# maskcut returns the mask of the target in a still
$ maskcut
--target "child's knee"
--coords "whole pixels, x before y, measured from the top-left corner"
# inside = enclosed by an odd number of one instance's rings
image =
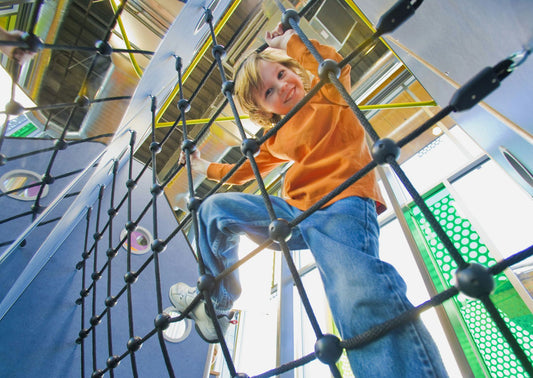
[[[235,193],[221,193],[219,194],[215,194],[208,197],[203,200],[199,208],[199,216],[204,217],[213,214],[222,213],[226,211],[235,200],[234,195]]]

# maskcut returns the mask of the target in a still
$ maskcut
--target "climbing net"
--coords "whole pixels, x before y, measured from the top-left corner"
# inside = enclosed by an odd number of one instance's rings
[[[222,92],[226,100],[195,139],[189,139],[186,114],[194,99],[185,99],[182,90],[182,59],[175,55],[175,65],[179,82],[179,117],[163,139],[158,141],[155,134],[157,98],[151,95],[151,157],[138,174],[132,174],[136,133],[131,131],[129,147],[127,193],[118,201],[115,196],[118,161],[114,161],[107,220],[104,225],[101,218],[105,186],[100,187],[96,206],[87,210],[84,250],[76,268],[82,272],[82,288],[76,303],[81,306],[81,329],[76,342],[82,346],[81,376],[86,376],[85,358],[87,337],[92,336],[92,377],[100,377],[116,368],[123,359],[130,357],[133,376],[138,376],[136,355],[147,340],[157,335],[169,376],[175,377],[174,368],[162,334],[171,324],[184,321],[195,306],[203,299],[212,319],[217,319],[210,294],[215,285],[273,243],[279,244],[308,318],[316,337],[315,352],[262,373],[256,377],[276,376],[317,359],[328,365],[333,377],[340,377],[341,373],[335,364],[343,350],[359,348],[414,319],[427,309],[440,304],[461,293],[480,301],[502,333],[526,372],[533,376],[533,366],[527,355],[509,328],[489,296],[494,286],[494,277],[508,267],[533,255],[532,246],[488,267],[467,261],[457,248],[397,162],[400,149],[451,113],[465,111],[471,108],[497,88],[500,84],[519,64],[514,56],[506,58],[491,67],[485,68],[455,92],[449,104],[407,136],[397,141],[379,136],[338,79],[337,73],[355,58],[369,49],[381,36],[394,30],[415,13],[422,1],[400,0],[382,15],[376,27],[376,32],[339,63],[323,59],[299,26],[299,18],[306,13],[314,2],[309,2],[300,12],[286,8],[277,0],[283,15],[281,21],[284,27],[294,29],[319,64],[319,83],[280,121],[260,138],[248,138],[242,125],[233,97],[233,82],[227,79],[222,61],[225,55],[225,47],[217,43],[211,10],[206,7],[204,16],[209,28],[213,46],[212,51],[222,79]],[[344,340],[323,333],[313,311],[307,294],[286,242],[292,229],[373,169],[386,163],[402,183],[457,266],[456,285],[439,293],[427,301],[406,312],[363,333]],[[281,129],[292,116],[323,86],[332,83],[356,115],[372,142],[372,161],[327,195],[294,219],[279,219],[274,211],[254,157],[262,144]],[[199,295],[180,315],[172,316],[164,311],[161,284],[159,255],[177,234],[191,223],[198,252],[199,248],[197,213],[202,200],[216,192],[247,159],[253,168],[259,188],[271,221],[270,238],[233,265],[216,276],[208,275],[201,254],[196,255],[200,276],[198,282]],[[191,155],[200,139],[204,136],[220,113],[229,103],[242,139],[241,149],[242,157],[231,171],[203,198],[196,197],[191,167]],[[189,198],[187,205],[189,212],[176,228],[165,238],[161,236],[158,227],[158,199],[173,177],[161,182],[157,178],[156,156],[181,121],[183,135],[182,149],[185,153]],[[138,279],[150,265],[154,266],[157,309],[153,329],[143,336],[136,334],[132,301],[132,292]],[[150,246],[152,252],[139,269],[133,270],[131,262],[133,232],[151,211],[154,239]],[[127,296],[129,339],[123,352],[119,354],[113,348],[111,314],[116,303],[123,295]],[[132,195],[139,181],[151,166],[152,172],[151,198],[137,217],[132,215]],[[127,270],[124,276],[124,285],[117,291],[112,290],[111,269],[114,258],[124,244],[127,249]],[[106,316],[107,322],[108,357],[104,363],[96,358],[94,346],[97,342],[96,328]],[[215,321],[215,327],[226,364],[232,377],[248,377],[237,371],[220,325]],[[125,205],[127,209],[126,235],[115,245],[111,236],[115,217]],[[51,182],[50,168],[57,152],[66,146],[63,133],[54,146],[51,161],[40,186]],[[107,296],[103,304],[96,302],[96,292],[99,280],[107,274]],[[35,41],[30,32],[24,46],[38,50],[49,47]],[[103,263],[99,259],[98,246],[107,234],[109,239]],[[110,53],[108,42],[101,42],[98,53]],[[91,231],[91,219],[96,212],[95,230]],[[31,213],[37,213],[40,202],[36,200]],[[3,164],[14,158],[2,156]],[[92,297],[92,305],[85,303]],[[88,268],[91,258],[93,269]]]
[[[58,180],[64,179],[76,175],[87,174],[87,169],[79,169],[69,172],[53,175],[52,170],[60,152],[70,146],[114,136],[112,133],[93,136],[84,139],[72,140],[67,140],[67,132],[74,123],[76,113],[86,111],[94,104],[115,101],[129,100],[132,96],[120,96],[90,99],[86,94],[86,89],[91,78],[97,74],[95,70],[99,61],[106,59],[113,53],[138,53],[152,56],[153,52],[127,49],[115,49],[110,46],[109,41],[112,31],[127,2],[122,3],[115,13],[113,18],[109,24],[104,39],[96,42],[94,46],[78,46],[43,43],[41,39],[35,35],[38,15],[43,4],[43,0],[35,2],[32,12],[28,30],[24,33],[19,41],[0,41],[0,45],[12,46],[37,53],[45,49],[58,51],[69,52],[71,60],[73,52],[81,52],[93,54],[89,66],[77,96],[72,103],[58,103],[47,105],[25,107],[15,100],[16,86],[20,76],[21,68],[17,61],[13,61],[11,68],[12,83],[11,90],[11,97],[4,110],[0,114],[5,114],[6,118],[0,130],[0,167],[17,160],[52,152],[45,171],[37,182],[32,180],[28,183],[0,193],[0,197],[12,195],[22,191],[36,192],[29,210],[0,220],[0,225],[16,219],[31,216],[33,222],[48,207],[42,203],[42,198],[47,186],[51,185]],[[55,110],[68,112],[65,123],[62,128],[59,137],[54,139],[54,146],[10,156],[1,153],[11,117],[20,115],[25,112],[49,111],[45,124],[45,129],[53,119]],[[0,240],[0,247],[13,244],[16,240]],[[55,222],[61,218],[56,218],[41,222],[38,222],[38,226]],[[65,193],[64,198],[75,197],[78,193]],[[17,244],[25,245],[25,240],[21,239]],[[67,70],[62,80],[67,79]],[[6,258],[4,253],[2,260]]]

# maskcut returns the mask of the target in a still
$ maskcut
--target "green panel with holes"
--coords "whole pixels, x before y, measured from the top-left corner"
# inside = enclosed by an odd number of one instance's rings
[[[496,377],[529,377],[480,301],[459,294],[443,304],[475,377],[489,376]],[[481,264],[488,267],[493,265],[496,261],[469,221],[460,214],[451,195],[444,186],[439,186],[424,196],[424,200],[443,229],[467,262]],[[418,207],[414,204],[403,211],[437,291],[442,291],[453,286],[454,275],[457,265],[450,257],[440,240],[433,231]],[[532,360],[533,346],[533,316],[504,273],[495,276],[495,290],[491,295],[491,299],[528,357]]]

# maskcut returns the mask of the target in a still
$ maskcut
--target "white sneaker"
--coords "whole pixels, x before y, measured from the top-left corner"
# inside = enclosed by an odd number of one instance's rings
[[[208,343],[217,343],[219,342],[215,327],[212,320],[209,316],[205,306],[206,306],[205,302],[202,299],[189,313],[189,317],[195,321],[195,327],[199,335]],[[170,300],[176,309],[181,313],[189,306],[198,295],[196,289],[185,284],[185,283],[180,282],[170,287],[169,296]],[[228,315],[218,315],[217,319],[223,334],[225,334],[230,323],[233,312]]]

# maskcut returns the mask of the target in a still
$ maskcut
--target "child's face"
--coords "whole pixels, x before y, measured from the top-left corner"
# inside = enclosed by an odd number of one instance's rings
[[[262,60],[258,62],[261,81],[260,88],[253,94],[256,102],[265,112],[281,115],[286,115],[305,95],[305,91],[303,83],[299,75],[282,64]]]

